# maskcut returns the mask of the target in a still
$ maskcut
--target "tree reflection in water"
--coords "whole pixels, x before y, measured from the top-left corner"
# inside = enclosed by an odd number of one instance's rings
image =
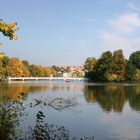
[[[7,100],[7,102],[0,105],[0,139],[3,140],[14,140],[18,139],[27,140],[69,140],[69,139],[73,140],[77,140],[79,138],[74,137],[70,138],[70,134],[68,129],[66,127],[62,126],[60,127],[54,124],[45,123],[44,120],[45,116],[43,112],[39,110],[36,116],[36,123],[34,127],[28,127],[30,128],[26,132],[21,129],[19,124],[20,124],[21,119],[19,119],[23,116],[27,116],[28,118],[28,114],[25,114],[24,109],[24,93],[21,93],[19,97],[18,96],[19,100],[13,101],[11,101],[9,97]],[[80,140],[88,140],[86,139],[92,140],[95,138],[93,137],[89,137],[83,136],[85,137],[81,137]]]
[[[60,127],[55,125],[56,124],[51,124],[44,122],[44,118],[45,118],[44,114],[41,111],[37,113],[36,118],[36,122],[34,127],[30,127],[26,136],[20,128],[19,124],[22,116],[26,115],[24,112],[24,101],[21,97],[21,94],[19,100],[15,100],[17,99],[16,95],[19,96],[19,93],[23,92],[26,93],[25,95],[23,96],[27,98],[28,95],[27,95],[28,92],[33,93],[31,92],[42,91],[46,91],[50,89],[50,87],[46,86],[45,85],[36,87],[37,86],[31,86],[25,83],[26,84],[11,86],[13,85],[0,85],[0,135],[0,139],[4,140],[15,139],[48,139],[57,139],[61,138],[63,140],[71,139],[70,136],[70,131],[66,128],[64,126]],[[98,103],[103,110],[108,112],[113,111],[118,112],[122,112],[125,104],[127,102],[133,110],[140,110],[140,86],[136,84],[136,85],[113,84],[110,84],[106,85],[101,85],[97,86],[93,85],[82,85],[79,91],[82,92],[84,87],[84,96],[86,101],[90,103]],[[50,90],[58,90],[60,86],[53,86],[56,87]],[[70,85],[69,85],[67,91],[71,90]],[[9,95],[10,99],[6,100],[6,99]],[[65,89],[61,88],[62,92]],[[86,137],[82,138],[86,140]],[[76,89],[72,89],[72,91],[74,90]]]
[[[85,98],[87,102],[91,103],[95,103],[96,102],[100,105],[103,110],[109,112],[113,110],[113,111],[118,112],[122,112],[123,110],[124,104],[128,101],[131,108],[135,110],[140,110],[140,87],[139,85],[131,86],[132,85],[128,86],[114,84],[114,85],[90,86],[85,86],[84,93]]]

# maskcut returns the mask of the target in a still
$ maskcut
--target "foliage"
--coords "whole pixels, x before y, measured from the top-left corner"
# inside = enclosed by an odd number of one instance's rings
[[[130,81],[130,80],[133,81],[131,80],[135,81],[139,80],[139,76],[140,64],[140,51],[135,51],[137,52],[133,52],[130,56],[129,60],[126,66],[126,79]]]
[[[19,59],[17,58],[11,58],[8,63],[7,67],[6,68],[8,75],[8,76],[17,77],[23,76],[23,68],[22,70],[23,66]]]
[[[18,26],[17,25],[17,23],[13,23],[7,24],[4,22],[6,21],[0,20],[0,33],[1,31],[3,35],[7,37],[9,37],[9,39],[14,40],[18,39],[17,38],[17,35],[16,37],[15,32],[19,29],[14,27]]]
[[[126,80],[131,81],[135,80],[134,79],[134,76],[136,72],[135,66],[134,65],[131,60],[129,60],[126,65]]]
[[[46,77],[55,76],[53,77],[57,76],[57,71],[56,73],[55,69],[48,67],[41,66],[35,65],[30,65],[28,61],[26,60],[20,61],[20,59],[16,58],[10,58],[6,56],[5,56],[1,59],[0,60],[0,78],[9,76],[16,77],[27,77],[31,76],[36,77]]]
[[[31,76],[36,77],[46,77],[55,76],[56,74],[55,70],[48,67],[39,66],[35,65],[31,65],[29,66],[30,74]]]
[[[14,138],[12,137],[17,137],[17,130],[18,132],[17,128],[19,124],[19,117],[21,117],[21,116],[26,114],[24,114],[24,110],[25,108],[23,106],[24,95],[22,92],[21,95],[20,95],[18,100],[14,101],[10,101],[9,97],[8,99],[7,97],[7,102],[2,104],[0,104],[0,138],[3,140],[8,140]]]
[[[2,59],[2,67],[6,67],[8,64],[10,58],[8,56],[4,56]]]
[[[129,61],[132,62],[132,63],[135,67],[136,69],[140,69],[140,51],[135,51],[137,52],[133,52],[130,56]]]
[[[96,65],[97,60],[93,57],[88,57],[85,62],[84,67],[85,72],[88,72],[93,71]]]
[[[83,73],[81,72],[75,71],[72,73],[72,77],[83,77]]]
[[[134,80],[136,81],[140,81],[140,70],[138,69],[136,69],[136,71],[134,75]]]
[[[113,73],[117,76],[115,80],[118,81],[124,81],[125,79],[125,72],[126,62],[123,55],[123,51],[121,50],[116,50],[118,51],[114,51],[113,56],[113,66],[114,72]]]
[[[36,124],[34,128],[32,129],[31,127],[30,130],[29,139],[40,140],[60,140],[58,139],[65,140],[69,140],[69,132],[64,126],[60,127],[57,126],[57,125],[46,123],[44,121],[45,116],[43,112],[41,111],[39,111],[36,116]]]
[[[17,26],[17,23],[13,23],[7,24],[5,21],[1,20],[0,21],[0,31],[3,35],[7,37],[11,40],[17,40],[17,36],[15,34],[18,29],[16,26]],[[0,59],[4,57],[4,53],[0,53]],[[0,46],[2,46],[2,43],[0,43]]]
[[[27,60],[23,60],[22,63],[26,68],[29,68],[29,64],[30,65],[28,61]]]
[[[17,26],[17,23],[14,23],[6,24],[6,22],[2,20],[0,20],[0,31],[4,36],[9,37],[10,40],[17,40],[17,35],[16,37],[15,32],[19,29],[15,26]],[[0,53],[0,58],[2,58],[4,56],[3,53]]]
[[[0,72],[1,78],[6,77],[4,76],[6,72],[5,69],[6,68],[0,67]]]
[[[95,79],[99,81],[99,80],[106,81],[108,80],[108,75],[109,75],[113,73],[113,69],[112,65],[113,65],[112,53],[109,51],[105,52],[104,52],[98,60],[96,65],[94,73],[96,74],[94,74],[95,76],[98,75]]]
[[[102,53],[101,57],[97,60],[96,61],[96,66],[95,64],[91,64],[90,69],[93,65],[94,69],[90,71],[88,71],[84,76],[90,80],[95,81],[118,81],[116,82],[122,81],[126,81],[124,80],[131,81],[138,81],[139,79],[140,61],[140,51],[133,52],[130,56],[129,60],[127,60],[124,58],[123,51],[121,50],[117,50],[113,52],[113,55],[110,51],[104,52]],[[87,65],[87,61],[91,60],[88,58],[87,58],[84,66]]]

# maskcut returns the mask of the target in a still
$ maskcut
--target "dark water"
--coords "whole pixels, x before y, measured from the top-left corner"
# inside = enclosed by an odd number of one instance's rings
[[[46,123],[53,124],[57,126],[64,126],[70,136],[69,138],[75,137],[78,139],[84,136],[90,137],[94,136],[94,140],[140,140],[140,84],[138,83],[128,84],[130,83],[95,83],[73,82],[59,82],[55,83],[55,82],[50,83],[45,81],[41,82],[22,82],[0,83],[0,104],[6,104],[7,100],[7,97],[10,97],[10,100],[14,101],[18,100],[19,93],[24,93],[25,97],[23,106],[25,107],[24,114],[29,113],[24,116],[18,117],[19,121],[19,128],[23,130],[22,137],[26,137],[25,136],[29,129],[34,127],[36,122],[36,115],[38,111],[42,111],[45,117],[43,122]],[[60,109],[58,109],[48,104],[56,99],[63,99],[72,103],[68,106],[64,106]],[[0,128],[1,131],[4,128]],[[3,122],[0,120],[1,124]],[[39,102],[35,101],[38,100]]]

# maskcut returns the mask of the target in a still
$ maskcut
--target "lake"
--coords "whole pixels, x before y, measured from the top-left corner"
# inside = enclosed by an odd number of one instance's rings
[[[84,138],[82,139],[107,140],[140,140],[140,83],[98,83],[76,82],[63,82],[59,81],[55,82],[41,81],[33,81],[31,82],[27,81],[21,82],[0,83],[0,104],[1,106],[5,105],[10,102],[14,102],[14,106],[19,99],[20,94],[24,94],[24,99],[22,103],[22,107],[16,106],[15,110],[21,113],[18,115],[16,114],[14,119],[19,122],[15,126],[14,132],[20,130],[20,134],[17,138],[27,139],[32,137],[31,134],[37,130],[40,132],[41,128],[49,132],[52,137],[59,135],[58,137],[63,140],[68,139],[77,139]],[[8,134],[8,128],[14,127],[9,125],[2,127],[3,120],[8,120],[8,117],[1,117],[0,131],[4,133],[6,128]],[[10,137],[14,138],[11,133],[6,137]],[[44,136],[48,134],[43,131]],[[6,116],[4,112],[2,116]],[[8,96],[11,99],[7,99]],[[23,110],[20,109],[23,107]]]

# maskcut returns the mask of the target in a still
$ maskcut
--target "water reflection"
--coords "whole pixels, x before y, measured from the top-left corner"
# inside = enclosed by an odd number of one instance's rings
[[[55,92],[56,90],[56,92],[67,91],[83,91],[84,89],[83,85],[69,85],[62,83],[62,84],[46,83],[48,84],[44,83],[30,83],[26,82],[14,83],[14,82],[10,84],[6,83],[1,83],[0,86],[0,103],[5,101],[5,98],[9,97],[12,100],[16,100],[18,99],[18,95],[21,93],[26,93],[24,94],[33,93],[38,93],[36,92],[40,93],[44,91],[50,91],[50,90]]]
[[[30,83],[27,82],[23,83],[14,83],[10,84],[6,83],[0,84],[0,103],[4,103],[6,101],[7,97],[14,101],[18,99],[18,95],[21,93],[25,93],[28,97],[28,93],[40,93],[45,91],[46,92],[50,91],[55,92],[70,91],[74,92],[78,91],[79,92],[84,93],[84,95],[86,102],[91,103],[98,103],[103,110],[108,112],[113,111],[118,112],[122,112],[123,110],[123,108],[126,102],[128,102],[130,106],[133,110],[140,110],[140,88],[139,84],[134,85],[118,84],[110,84],[102,85],[98,84],[98,85],[80,84],[67,84],[63,83],[59,84],[51,83]]]
[[[113,85],[93,86],[85,86],[84,94],[85,98],[88,103],[98,103],[104,111],[108,111],[109,112],[113,110],[113,111],[118,112],[122,112],[123,110],[124,104],[128,101],[131,108],[135,110],[140,110],[140,87],[139,85],[127,86],[123,85],[119,85],[115,84],[117,85]]]
[[[138,139],[140,136],[138,131],[140,127],[139,124],[139,115],[138,111],[140,111],[140,88],[139,84],[103,84],[73,83],[56,83],[28,82],[14,83],[7,84],[9,83],[0,83],[0,138],[2,137],[7,139],[15,133],[17,126],[14,126],[19,123],[24,133],[29,132],[26,138],[31,137],[29,138],[33,139],[40,136],[41,130],[43,130],[44,137],[48,136],[47,132],[50,131],[49,136],[53,137],[57,135],[59,139],[59,134],[65,134],[69,139],[69,135],[72,134],[72,136],[81,137],[81,134],[88,136],[95,136],[95,139],[103,139],[107,140],[118,139]],[[57,98],[59,99],[69,97],[69,99],[76,98],[76,106],[72,106],[70,109],[56,110],[49,106],[47,101],[53,101]],[[22,107],[18,106],[18,98],[21,93],[25,93],[25,95],[23,107],[25,107],[25,112],[29,113],[27,119],[19,115],[24,114],[20,111]],[[41,121],[36,118],[39,110],[45,115]],[[34,106],[35,100],[36,99],[38,100],[41,106]],[[32,101],[32,107],[29,105]],[[79,110],[83,113],[78,113]],[[21,118],[24,119],[21,123]],[[120,112],[118,114],[113,112]],[[39,122],[44,121],[43,124]],[[7,99],[8,96],[11,100]],[[45,102],[47,104],[41,104]],[[61,130],[61,126],[64,126]],[[26,135],[22,135],[23,138]],[[30,126],[30,131],[28,129]],[[68,100],[65,101],[68,102]],[[16,117],[13,116],[16,115]]]
[[[0,86],[0,103],[7,101],[7,97],[14,101],[18,99],[18,97],[20,94],[21,93],[28,93],[29,91],[29,84],[15,84],[1,83]]]

